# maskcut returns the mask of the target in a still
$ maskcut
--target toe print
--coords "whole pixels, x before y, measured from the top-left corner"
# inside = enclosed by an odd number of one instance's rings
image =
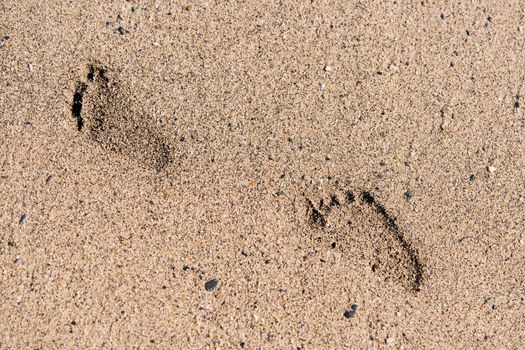
[[[394,217],[390,215],[384,206],[376,200],[372,194],[366,191],[355,192],[351,191],[339,191],[339,193],[330,194],[324,198],[314,199],[306,197],[306,207],[307,220],[312,229],[331,232],[341,244],[336,245],[344,252],[345,248],[360,251],[367,260],[372,271],[382,276],[387,280],[393,280],[413,292],[419,292],[423,279],[423,268],[420,262],[417,251],[413,247],[411,243],[406,240],[403,233],[399,228]]]
[[[100,63],[88,65],[85,81],[78,82],[72,101],[71,113],[76,123],[76,127],[79,132],[84,132],[93,141],[98,143],[106,150],[129,157],[141,164],[159,171],[165,168],[173,161],[172,148],[152,121],[147,115],[133,96],[119,80]]]

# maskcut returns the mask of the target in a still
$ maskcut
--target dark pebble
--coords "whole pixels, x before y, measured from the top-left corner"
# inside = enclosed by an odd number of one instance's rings
[[[473,174],[469,176],[469,180],[472,181],[474,181],[476,178],[477,177]]]
[[[357,304],[352,304],[351,306],[351,310],[345,311],[343,315],[346,318],[352,318],[355,314],[357,312],[358,306]]]
[[[212,279],[208,281],[207,281],[204,286],[206,291],[211,291],[216,288],[219,282],[217,279]]]
[[[334,249],[336,248],[336,242],[332,242],[331,244],[331,248]]]
[[[187,265],[184,265],[183,267],[183,271],[187,271],[191,268]]]
[[[19,219],[19,225],[23,224],[25,220],[27,217],[27,216],[25,213],[21,215]]]
[[[120,25],[117,29],[118,33],[121,35],[123,35],[127,33],[127,30],[125,29],[121,26]]]
[[[409,201],[413,196],[412,192],[408,191],[407,190],[404,194],[404,196],[405,200]]]

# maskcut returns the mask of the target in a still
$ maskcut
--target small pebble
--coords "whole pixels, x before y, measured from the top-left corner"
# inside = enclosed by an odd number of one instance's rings
[[[473,174],[469,176],[469,180],[472,181],[474,181],[476,178],[477,177]]]
[[[357,312],[358,306],[357,304],[352,304],[351,306],[351,310],[345,311],[343,315],[346,318],[352,318],[355,314]]]
[[[28,67],[31,72],[33,69],[33,65],[32,64],[28,64]]]
[[[319,85],[321,89],[325,89],[326,88],[326,84],[322,82],[319,84]]]
[[[22,225],[27,217],[27,216],[25,213],[21,215],[19,219],[19,225]]]
[[[207,281],[204,286],[206,291],[211,291],[216,288],[219,282],[217,279],[212,279],[208,281]]]
[[[404,193],[404,197],[406,201],[409,201],[413,196],[412,192],[411,191],[407,191]]]
[[[393,337],[387,337],[385,340],[386,345],[389,346],[393,344],[395,340]]]
[[[124,27],[120,26],[117,29],[118,33],[121,35],[123,35],[127,33],[128,32]]]
[[[332,71],[332,67],[328,65],[327,64],[324,68],[325,71],[327,72],[331,72]]]
[[[494,173],[496,171],[496,167],[492,165],[487,168],[490,173]]]

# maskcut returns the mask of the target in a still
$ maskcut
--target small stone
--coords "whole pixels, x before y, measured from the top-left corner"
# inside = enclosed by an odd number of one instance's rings
[[[328,65],[327,64],[324,68],[324,71],[329,72],[333,71],[332,70],[332,67]]]
[[[395,338],[391,337],[387,337],[385,340],[385,344],[388,346],[392,345],[395,341]]]
[[[321,89],[325,89],[326,88],[326,84],[322,82],[319,84],[319,85]]]
[[[404,197],[406,201],[408,201],[413,197],[413,193],[411,191],[407,191],[404,193]]]
[[[127,33],[128,32],[124,27],[120,26],[117,29],[118,33],[121,35],[123,35]]]
[[[33,69],[33,65],[32,64],[28,64],[28,67],[31,72]]]
[[[25,213],[21,215],[19,219],[19,225],[22,225],[26,219],[27,217],[27,216]]]
[[[207,281],[204,286],[206,291],[211,291],[216,288],[219,282],[217,279],[212,279],[208,281]]]
[[[489,165],[487,169],[490,173],[494,173],[496,171],[496,167],[492,165],[490,167]]]
[[[356,304],[352,304],[351,306],[351,310],[348,310],[343,313],[343,316],[346,318],[352,318],[354,316],[358,309],[358,305]]]
[[[472,175],[469,176],[469,180],[471,181],[475,181],[476,177],[473,173]]]

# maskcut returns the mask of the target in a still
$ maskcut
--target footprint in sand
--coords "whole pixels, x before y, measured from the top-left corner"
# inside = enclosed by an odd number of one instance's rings
[[[109,71],[101,63],[94,63],[87,66],[86,80],[78,82],[73,98],[71,110],[78,131],[84,133],[93,141],[101,145],[105,150],[126,156],[147,167],[160,171],[173,162],[173,152],[172,148],[152,121],[139,103],[113,73]]]
[[[338,247],[345,255],[351,252],[360,252],[369,263],[371,270],[380,275],[386,280],[391,280],[401,285],[407,290],[413,292],[419,292],[423,281],[423,267],[418,256],[417,250],[405,238],[403,233],[399,228],[394,217],[390,215],[383,205],[369,192],[363,191],[338,190],[324,195],[310,195],[304,194],[306,204],[305,219],[312,230],[322,231],[335,237],[339,243]]]

